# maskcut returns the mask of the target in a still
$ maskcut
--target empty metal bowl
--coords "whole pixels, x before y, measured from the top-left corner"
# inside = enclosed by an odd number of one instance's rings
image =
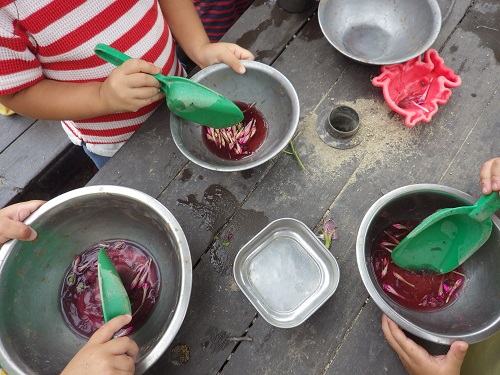
[[[475,254],[462,264],[465,280],[460,296],[456,301],[445,308],[430,312],[417,311],[402,306],[386,295],[378,283],[372,266],[371,255],[375,240],[380,233],[391,224],[409,219],[423,219],[439,209],[475,204],[476,199],[458,190],[446,186],[431,184],[416,184],[402,187],[392,191],[377,200],[365,214],[358,232],[356,248],[358,267],[364,284],[370,295],[381,310],[406,331],[431,342],[448,345],[457,340],[463,340],[469,343],[479,342],[491,336],[500,330],[500,298],[498,294],[500,282],[500,220],[493,216],[493,229],[490,238]]]
[[[281,218],[270,223],[241,248],[234,261],[234,278],[239,287],[260,314],[268,323],[281,328],[290,328],[298,326],[306,320],[330,298],[337,288],[340,278],[340,271],[337,261],[312,231],[301,221],[291,218]]]
[[[433,44],[439,34],[441,26],[441,13],[437,0],[320,0],[318,11],[318,16],[321,29],[327,40],[339,51],[346,56],[356,61],[368,64],[383,65],[405,62],[421,54]]]
[[[229,160],[218,157],[207,148],[204,143],[201,125],[193,123],[172,114],[170,118],[170,125],[173,138],[178,148],[188,159],[197,164],[208,169],[227,172],[246,170],[257,166],[269,160],[286,147],[297,129],[300,109],[299,102],[295,89],[286,77],[281,73],[268,65],[253,61],[242,61],[246,69],[246,73],[242,75],[235,72],[225,64],[216,64],[202,70],[193,76],[192,80],[212,89],[231,100],[249,103],[256,102],[256,107],[265,117],[268,127],[267,135],[262,144],[253,154],[239,160]]]
[[[143,326],[131,335],[140,348],[136,366],[136,374],[142,374],[162,355],[174,338],[185,316],[191,290],[192,270],[189,248],[183,232],[177,221],[167,209],[152,197],[133,189],[115,186],[94,186],[74,190],[56,197],[43,205],[25,221],[37,231],[39,237],[33,242],[9,241],[0,250],[0,365],[10,374],[59,374],[76,353],[84,346],[87,341],[72,331],[67,325],[61,310],[61,289],[64,277],[74,258],[92,245],[108,239],[125,239],[138,243],[148,250],[153,257],[160,270],[160,295],[151,314]]]

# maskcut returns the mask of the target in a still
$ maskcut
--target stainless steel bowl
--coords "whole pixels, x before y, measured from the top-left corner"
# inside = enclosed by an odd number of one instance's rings
[[[384,65],[404,62],[422,54],[425,50],[429,49],[436,39],[440,31],[441,25],[441,13],[437,0],[320,0],[318,15],[320,26],[327,40],[340,52],[351,59],[367,64]]]
[[[235,72],[225,64],[216,64],[202,70],[193,76],[192,80],[208,87],[214,90],[233,101],[239,101],[247,103],[256,102],[256,106],[262,113],[267,121],[268,127],[268,134],[260,147],[251,155],[239,160],[228,160],[220,158],[207,149],[202,138],[202,129],[201,125],[193,123],[171,114],[170,119],[170,125],[173,138],[178,148],[188,159],[197,164],[208,169],[227,172],[246,170],[257,166],[269,160],[286,147],[297,129],[300,109],[299,102],[295,89],[286,77],[275,69],[263,63],[252,61],[242,61],[247,70],[245,74],[241,75]]]
[[[474,343],[485,339],[500,330],[500,298],[498,294],[500,281],[500,220],[493,216],[493,231],[488,241],[462,265],[466,275],[466,281],[461,292],[461,296],[450,306],[435,312],[420,312],[400,306],[385,294],[378,284],[371,263],[371,253],[373,242],[383,229],[395,222],[407,219],[425,218],[439,209],[473,204],[476,200],[461,191],[446,186],[431,184],[417,184],[399,188],[388,193],[374,203],[364,216],[358,234],[356,247],[358,267],[364,284],[370,295],[381,310],[405,330],[426,340],[441,344],[449,344],[458,340]]]
[[[52,374],[59,373],[84,344],[85,340],[71,331],[63,318],[60,305],[60,293],[64,275],[75,257],[91,245],[107,239],[127,239],[141,244],[151,253],[160,269],[161,291],[152,314],[144,325],[131,335],[141,348],[135,373],[142,374],[164,353],[178,331],[185,315],[191,290],[192,270],[189,248],[183,232],[177,221],[165,207],[150,196],[133,189],[115,186],[93,186],[74,190],[59,196],[46,203],[26,220],[38,233],[38,239],[33,242],[9,241],[0,250],[0,365],[10,374]]]
[[[337,288],[340,278],[340,272],[338,264],[334,257],[312,231],[301,221],[291,218],[281,218],[270,223],[241,248],[234,261],[234,278],[240,289],[254,306],[260,315],[269,323],[280,328],[290,328],[298,326],[305,321],[331,297]]]

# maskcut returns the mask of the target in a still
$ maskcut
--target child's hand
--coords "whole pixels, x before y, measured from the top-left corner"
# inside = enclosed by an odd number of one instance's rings
[[[239,60],[254,60],[253,54],[249,51],[235,44],[231,43],[217,42],[219,43],[209,43],[202,45],[197,54],[196,62],[202,69],[208,66],[218,63],[224,63],[230,67],[236,72],[241,74],[245,73],[245,68]]]
[[[99,92],[100,98],[106,103],[107,107],[111,113],[122,112],[134,112],[145,106],[155,102],[165,97],[163,93],[159,90],[161,83],[151,75],[161,73],[161,69],[151,63],[138,59],[131,59],[126,61],[120,66],[114,69],[106,80],[102,84]]]
[[[498,158],[494,158],[487,161],[482,165],[480,172],[480,183],[483,195],[487,195],[494,191],[499,191],[500,195],[500,157]]]
[[[454,342],[451,346],[447,355],[432,356],[423,348],[407,337],[401,329],[391,320],[384,314],[382,316],[382,329],[385,337],[390,345],[397,353],[404,366],[410,375],[459,375],[461,366],[468,348],[468,343],[461,341]]]
[[[138,346],[133,340],[126,336],[112,339],[112,335],[131,321],[132,317],[129,315],[123,315],[114,318],[105,324],[95,332],[84,347],[76,354],[60,375],[101,374],[134,374],[135,370],[135,360],[139,350]]]
[[[42,205],[46,201],[36,200],[32,200],[8,206],[0,210],[0,246],[11,239],[17,239],[27,241],[33,241],[37,236],[36,231],[22,222],[24,220],[32,213]]]

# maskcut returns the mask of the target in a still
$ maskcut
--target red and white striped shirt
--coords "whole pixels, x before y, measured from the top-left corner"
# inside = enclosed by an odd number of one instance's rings
[[[96,56],[93,49],[99,43],[107,44],[127,54],[153,63],[161,68],[164,75],[186,75],[176,56],[174,40],[163,16],[157,0],[106,0],[96,1],[74,0],[0,0],[0,95],[10,94],[31,86],[45,78],[57,81],[78,83],[96,81],[103,82],[115,67]],[[90,151],[103,156],[112,156],[150,116],[162,101],[158,101],[135,112],[118,113],[77,121],[62,121],[63,127],[74,144],[80,145],[83,140]]]

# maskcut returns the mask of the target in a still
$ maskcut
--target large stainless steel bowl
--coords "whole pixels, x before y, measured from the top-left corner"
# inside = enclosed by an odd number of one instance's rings
[[[71,331],[63,318],[60,305],[60,293],[64,275],[75,257],[93,244],[109,239],[127,239],[143,245],[153,256],[160,270],[161,288],[153,313],[144,325],[131,335],[141,348],[135,373],[142,374],[164,353],[178,331],[185,315],[191,290],[192,270],[189,248],[183,232],[177,221],[165,207],[150,196],[133,189],[115,186],[94,186],[74,190],[54,198],[41,207],[26,220],[38,233],[38,239],[33,242],[9,241],[0,250],[0,364],[10,374],[58,374],[87,341]]]
[[[471,343],[483,340],[500,330],[500,297],[498,293],[500,282],[500,220],[493,216],[493,231],[488,241],[462,265],[466,276],[466,281],[461,292],[461,296],[451,305],[438,311],[430,312],[421,312],[400,306],[385,294],[378,284],[371,262],[371,251],[376,237],[390,224],[407,219],[423,219],[439,209],[473,204],[477,200],[460,191],[446,186],[431,184],[419,184],[402,187],[392,191],[377,200],[366,213],[359,229],[356,247],[358,267],[364,284],[370,295],[381,310],[405,330],[426,340],[441,344],[450,344],[455,341],[462,340]]]
[[[178,148],[188,159],[197,164],[208,169],[228,172],[246,170],[257,166],[269,160],[286,147],[297,129],[300,109],[298,97],[294,88],[287,78],[280,72],[268,65],[253,61],[242,61],[247,70],[245,74],[238,74],[225,64],[216,64],[202,70],[193,76],[192,80],[210,88],[231,100],[249,103],[256,102],[256,106],[262,113],[267,121],[268,127],[268,133],[261,146],[251,155],[239,160],[229,160],[220,158],[207,149],[203,141],[201,125],[193,123],[172,114],[170,118],[170,125],[173,138]]]
[[[318,17],[321,29],[327,40],[340,52],[351,59],[367,64],[384,65],[404,62],[422,54],[425,50],[429,49],[436,39],[440,31],[441,25],[441,13],[437,0],[320,0],[318,11]]]

